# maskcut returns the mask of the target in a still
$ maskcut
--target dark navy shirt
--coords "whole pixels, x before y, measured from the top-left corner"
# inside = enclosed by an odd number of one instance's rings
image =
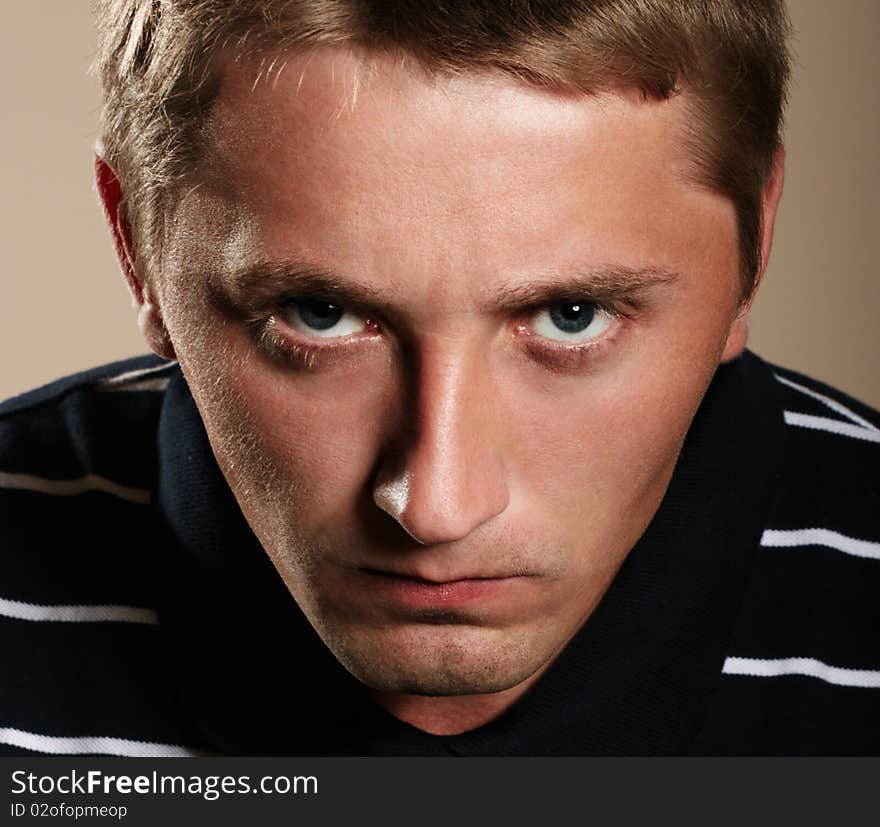
[[[471,732],[449,737],[425,734],[379,709],[316,636],[246,523],[212,455],[198,412],[177,364],[146,356],[73,376],[0,405],[0,754],[186,755],[190,754],[461,755],[879,754],[880,737],[880,414],[813,380],[767,364],[749,352],[719,369],[689,431],[669,489],[656,515],[584,627],[530,691],[498,719]]]

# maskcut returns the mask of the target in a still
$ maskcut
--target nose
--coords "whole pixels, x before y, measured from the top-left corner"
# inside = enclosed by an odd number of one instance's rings
[[[501,449],[502,434],[491,381],[479,357],[466,357],[461,353],[422,353],[407,395],[400,436],[384,455],[373,489],[373,501],[391,516],[420,544],[440,544],[460,540],[505,510],[509,502],[509,492]]]

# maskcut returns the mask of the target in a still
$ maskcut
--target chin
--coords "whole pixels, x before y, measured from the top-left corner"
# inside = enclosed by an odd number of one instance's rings
[[[506,640],[501,633],[481,628],[454,626],[429,627],[401,630],[399,634],[385,630],[377,635],[323,636],[325,642],[340,662],[355,678],[375,691],[427,696],[451,696],[496,693],[512,688],[532,676],[550,658],[535,657],[520,641]]]

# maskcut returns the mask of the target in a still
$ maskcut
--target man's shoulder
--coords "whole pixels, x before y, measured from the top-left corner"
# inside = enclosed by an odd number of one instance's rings
[[[751,396],[753,405],[773,426],[761,432],[752,447],[752,460],[759,464],[767,457],[772,461],[771,519],[791,526],[822,522],[835,524],[858,534],[878,534],[878,515],[880,511],[880,475],[876,472],[880,455],[880,411],[833,386],[798,371],[772,364],[749,352],[743,357],[741,374],[744,378],[740,391]]]
[[[880,443],[880,412],[837,388],[799,372],[787,368],[767,364],[781,388],[785,411],[785,421],[788,426],[816,431],[826,434],[850,438],[867,442]]]
[[[161,390],[165,386],[158,381],[178,364],[151,354],[147,354],[112,362],[65,376],[43,385],[0,401],[0,421],[5,421],[16,414],[21,414],[45,406],[57,405],[70,395],[85,391],[120,390]]]
[[[878,534],[878,515],[880,511],[880,475],[876,472],[880,453],[880,412],[836,388],[798,372],[770,365],[778,389],[784,428],[783,463],[779,473],[774,514],[776,521],[789,527],[825,526],[830,530],[862,536]],[[779,530],[770,528],[764,540],[783,539]]]
[[[116,585],[128,578],[115,577],[130,567],[131,550],[139,545],[153,519],[150,505],[157,472],[157,426],[165,386],[175,365],[151,357],[142,357],[112,364],[67,377],[0,404],[0,508],[3,530],[0,570],[4,592],[0,597],[13,600],[19,597],[46,603],[117,602]],[[133,581],[131,598],[137,597],[138,584]]]
[[[880,479],[880,413],[831,386],[791,370],[769,365],[778,393],[774,402],[783,421],[781,458],[737,626],[729,646],[717,702],[699,747],[709,752],[825,754],[876,754],[880,736],[880,657],[875,639],[880,617]]]
[[[832,386],[792,370],[770,366],[780,391],[781,415],[784,422],[782,457],[761,541],[764,563],[778,569],[779,586],[799,584],[807,592],[814,593],[814,606],[836,603],[841,596],[860,594],[866,599],[862,607],[880,622],[880,602],[868,599],[871,591],[880,588],[880,475],[877,471],[880,460],[880,412]]]
[[[119,362],[67,377],[0,404],[0,642],[8,668],[0,671],[0,754],[95,752],[115,754],[185,754],[187,750],[169,745],[182,742],[172,693],[161,667],[163,657],[158,627],[157,583],[166,574],[160,562],[166,535],[152,505],[157,469],[157,429],[166,387],[176,367],[153,356]]]
[[[129,481],[141,478],[150,464],[145,438],[155,427],[164,391],[176,364],[153,356],[143,356],[116,362],[68,376],[0,402],[0,474],[4,474],[0,488],[10,488],[20,475],[57,480],[91,474],[117,476]]]

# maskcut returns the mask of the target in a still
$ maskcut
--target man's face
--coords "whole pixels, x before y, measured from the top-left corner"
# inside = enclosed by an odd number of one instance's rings
[[[377,689],[423,694],[482,694],[516,686],[552,660],[587,618],[662,500],[688,426],[721,359],[737,312],[739,287],[735,214],[727,199],[687,183],[682,101],[646,103],[637,96],[565,97],[492,75],[430,80],[396,60],[376,57],[370,65],[341,48],[293,58],[277,78],[260,82],[240,64],[229,64],[208,135],[201,183],[179,201],[156,289],[168,331],[204,420],[215,454],[244,513],[299,605],[332,651],[355,676]]]

